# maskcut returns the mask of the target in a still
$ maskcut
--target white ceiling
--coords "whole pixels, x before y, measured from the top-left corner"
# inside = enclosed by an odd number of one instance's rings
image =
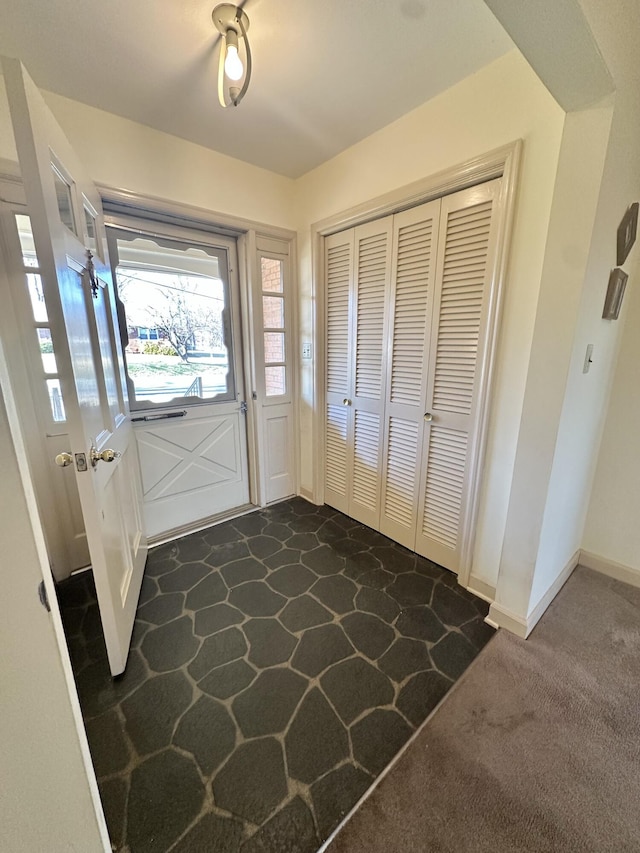
[[[214,0],[0,0],[0,52],[21,58],[40,87],[189,140],[284,175],[299,176],[441,92],[512,48],[513,44],[482,0],[248,0],[244,7],[250,19],[249,35],[254,64],[253,79],[242,105],[224,110],[216,103],[217,33],[210,18]]]

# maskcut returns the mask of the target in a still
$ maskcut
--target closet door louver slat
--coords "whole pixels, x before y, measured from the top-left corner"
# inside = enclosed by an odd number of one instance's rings
[[[347,395],[349,382],[348,370],[349,366],[349,293],[353,247],[349,242],[327,247],[327,391]]]
[[[373,513],[377,512],[380,481],[380,419],[378,415],[362,411],[356,411],[354,429],[354,454],[352,496],[353,502]]]
[[[383,423],[386,365],[387,304],[389,296],[391,264],[392,217],[355,228],[355,284],[354,289],[355,301],[352,334],[354,361],[354,392],[352,401],[354,421],[352,490],[349,515],[378,530],[380,521],[380,494],[382,478],[383,444]]]
[[[390,363],[388,367],[387,395],[385,410],[385,444],[380,531],[408,547],[414,549],[418,500],[424,405],[426,391],[425,362],[428,347],[433,297],[433,283],[439,224],[440,201],[434,201],[394,216],[391,296],[389,305],[390,319]]]
[[[388,248],[389,236],[387,232],[357,236],[357,305],[355,339],[355,396],[380,401],[382,386],[382,364],[386,290],[389,277],[388,258]]]
[[[346,499],[347,493],[346,464],[347,460],[347,410],[343,407],[328,405],[326,423],[326,488]]]
[[[469,496],[469,464],[476,434],[479,382],[485,346],[489,292],[493,274],[496,230],[494,211],[499,185],[498,180],[443,198],[435,291],[436,295],[429,360],[426,408],[434,418],[424,429],[420,508],[416,537],[416,551],[454,571],[459,570]]]
[[[351,469],[350,463],[353,434],[353,419],[343,401],[352,395],[352,348],[350,338],[350,305],[353,279],[354,241],[353,231],[329,236],[325,242],[326,307],[326,398],[325,423],[325,499],[327,503],[344,512],[349,512]]]

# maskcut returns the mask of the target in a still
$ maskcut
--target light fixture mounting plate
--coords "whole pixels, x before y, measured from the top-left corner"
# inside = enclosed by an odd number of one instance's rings
[[[239,36],[241,33],[237,18],[241,18],[245,33],[249,28],[249,19],[246,13],[239,7],[235,5],[227,3],[223,3],[214,8],[212,13],[212,17],[214,24],[220,33],[225,35],[229,29],[234,30]]]

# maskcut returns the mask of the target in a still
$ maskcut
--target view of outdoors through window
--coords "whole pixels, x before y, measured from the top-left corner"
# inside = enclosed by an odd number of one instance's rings
[[[228,331],[228,291],[222,279],[216,275],[205,275],[192,269],[210,265],[212,272],[217,273],[218,260],[199,249],[170,250],[149,240],[136,240],[119,243],[120,263],[117,269],[118,292],[126,313],[128,344],[125,351],[128,375],[135,389],[135,401],[140,405],[166,404],[175,398],[230,399],[234,397],[233,372],[230,368],[230,335]],[[142,255],[147,255],[147,266],[126,261]],[[158,252],[157,264],[148,261],[148,252],[154,247]]]

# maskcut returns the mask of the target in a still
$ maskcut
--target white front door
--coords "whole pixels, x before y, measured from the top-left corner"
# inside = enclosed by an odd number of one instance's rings
[[[145,528],[150,540],[164,540],[210,524],[218,517],[249,505],[246,410],[241,345],[238,267],[235,240],[187,228],[135,219],[122,227],[108,227],[110,253],[117,285],[132,418],[140,462]]]
[[[69,453],[58,460],[74,465],[111,672],[115,676],[125,669],[146,556],[146,538],[143,531],[137,454],[131,428],[117,324],[115,298],[108,259],[100,198],[37,89],[19,61],[3,58],[2,62],[17,148],[41,271],[53,345],[69,427]]]

